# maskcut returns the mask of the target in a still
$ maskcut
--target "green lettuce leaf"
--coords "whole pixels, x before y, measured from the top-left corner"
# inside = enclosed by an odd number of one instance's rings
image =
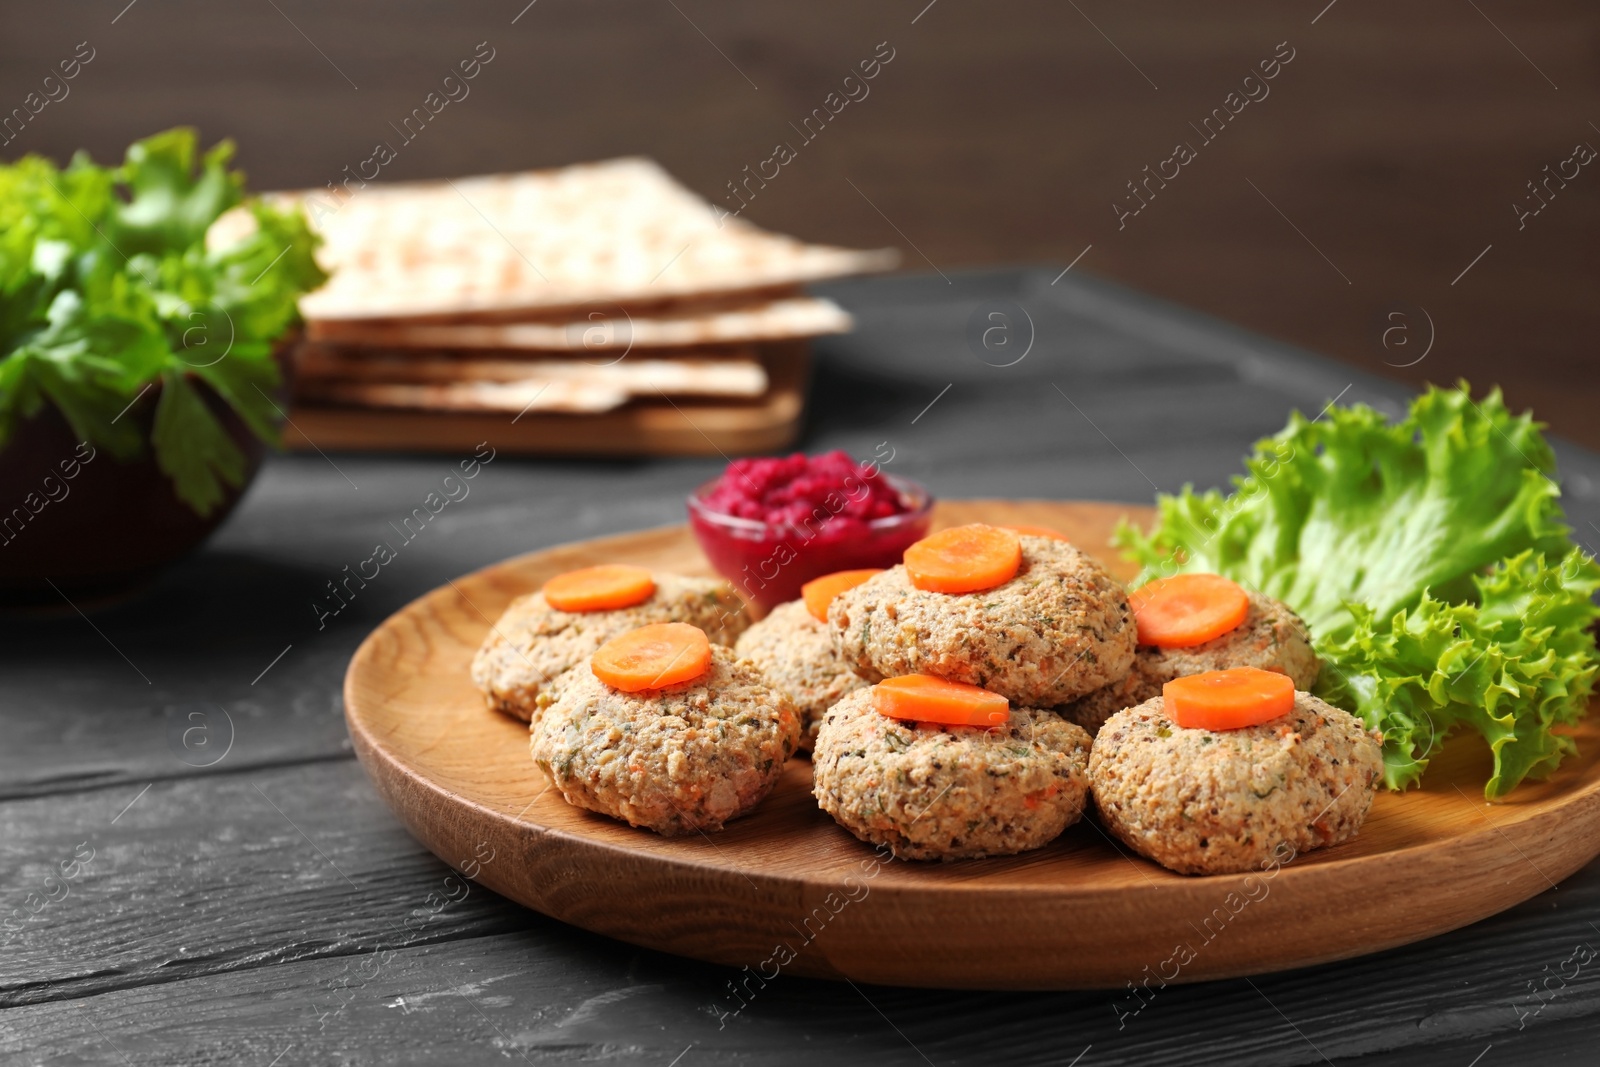
[[[1425,594],[1417,606],[1383,622],[1365,607],[1355,606],[1356,626],[1348,637],[1319,645],[1329,661],[1318,689],[1329,702],[1350,709],[1384,734],[1385,778],[1390,788],[1403,788],[1417,780],[1446,736],[1468,726],[1484,737],[1494,754],[1495,770],[1484,791],[1489,798],[1502,796],[1527,777],[1544,777],[1575,749],[1570,738],[1551,732],[1554,726],[1573,724],[1584,714],[1596,673],[1595,638],[1589,627],[1599,614],[1591,598],[1600,584],[1600,566],[1575,548],[1553,566],[1531,550],[1517,555],[1475,580],[1480,602],[1449,604]]]
[[[1325,667],[1317,691],[1385,733],[1386,780],[1393,789],[1413,785],[1445,736],[1469,726],[1489,742],[1496,764],[1485,795],[1502,796],[1525,778],[1546,775],[1572,747],[1551,729],[1583,715],[1596,671],[1592,597],[1600,570],[1573,547],[1558,500],[1553,454],[1530,415],[1511,416],[1497,390],[1475,402],[1465,384],[1453,390],[1431,389],[1415,400],[1407,417],[1394,423],[1366,406],[1333,407],[1313,421],[1294,413],[1286,430],[1257,444],[1231,494],[1183,492],[1158,499],[1158,523],[1147,535],[1124,523],[1117,541],[1143,568],[1138,582],[1182,571],[1215,571],[1288,604],[1304,618]]]

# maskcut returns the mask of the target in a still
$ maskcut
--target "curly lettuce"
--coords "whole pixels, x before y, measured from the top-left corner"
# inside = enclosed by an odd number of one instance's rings
[[[34,416],[46,402],[60,411],[76,435],[126,462],[151,451],[179,497],[200,515],[210,514],[243,479],[246,459],[195,385],[203,381],[261,440],[277,445],[277,414],[270,396],[281,380],[272,352],[276,341],[298,321],[297,297],[326,280],[312,256],[317,242],[301,216],[246,200],[243,174],[229,169],[235,148],[226,140],[200,155],[194,130],[176,128],[134,143],[120,168],[99,167],[80,152],[65,169],[34,155],[0,167],[0,449],[4,448],[18,420]],[[254,218],[252,231],[222,248],[207,247],[206,236],[217,217],[243,204]],[[122,417],[132,402],[159,385],[153,429],[146,440],[138,420]]]
[[[1333,407],[1313,421],[1294,413],[1284,431],[1257,444],[1231,494],[1185,490],[1158,498],[1158,524],[1147,534],[1124,524],[1117,541],[1143,568],[1138,582],[1180,571],[1215,571],[1289,604],[1301,615],[1325,664],[1317,692],[1384,733],[1385,783],[1396,790],[1415,784],[1444,740],[1458,730],[1475,730],[1489,744],[1495,763],[1484,795],[1502,797],[1526,778],[1545,777],[1574,747],[1554,728],[1575,723],[1585,713],[1597,670],[1593,595],[1600,586],[1600,565],[1573,545],[1558,499],[1553,454],[1530,415],[1511,416],[1497,390],[1476,402],[1465,383],[1453,390],[1431,388],[1414,401],[1406,418],[1393,422],[1367,406]]]

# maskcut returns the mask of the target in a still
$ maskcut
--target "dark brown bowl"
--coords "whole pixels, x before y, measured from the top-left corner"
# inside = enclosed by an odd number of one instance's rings
[[[65,606],[64,597],[80,608],[121,599],[141,589],[165,568],[195,549],[225,520],[260,468],[266,447],[216,394],[197,380],[196,388],[246,458],[245,477],[239,487],[228,489],[222,503],[203,518],[176,496],[169,478],[159,469],[148,445],[142,458],[121,464],[104,449],[83,448],[60,412],[48,402],[35,417],[19,422],[0,455],[0,609]],[[156,386],[119,417],[135,421],[148,443],[160,386]]]

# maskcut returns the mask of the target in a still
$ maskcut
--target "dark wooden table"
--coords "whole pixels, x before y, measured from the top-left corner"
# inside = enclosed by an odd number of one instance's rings
[[[1445,937],[1358,961],[1251,980],[1169,988],[1119,1028],[1116,991],[1049,994],[934,992],[780,978],[735,1018],[718,1021],[732,971],[643,951],[562,925],[473,886],[464,897],[447,889],[448,867],[412,841],[379,802],[349,751],[339,692],[346,660],[370,628],[403,603],[465,570],[558,542],[680,521],[684,493],[717,470],[721,461],[549,462],[501,456],[323,630],[312,602],[436,485],[455,458],[307,454],[272,459],[243,505],[205,551],[170,573],[140,601],[83,616],[74,610],[0,624],[0,915],[39,909],[0,950],[0,1060],[6,1063],[189,1064],[612,1062],[660,1065],[789,1062],[1151,1064],[1451,1064],[1592,1063],[1600,962],[1569,963],[1600,940],[1600,870],[1594,866],[1508,913]],[[1403,389],[1083,276],[1038,270],[855,281],[827,289],[860,316],[856,334],[821,344],[807,450],[894,448],[894,469],[925,481],[944,497],[999,495],[1148,501],[1157,489],[1224,484],[1251,441],[1279,428],[1292,407],[1314,414],[1335,397],[1399,411]],[[1600,458],[1558,445],[1571,517],[1592,544],[1600,517]],[[969,343],[969,323],[1009,302],[1026,310],[1036,337],[1022,361]],[[1012,353],[1023,351],[1027,329],[1013,308]]]

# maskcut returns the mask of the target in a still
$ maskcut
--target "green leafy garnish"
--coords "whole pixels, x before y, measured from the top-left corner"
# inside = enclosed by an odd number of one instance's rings
[[[0,167],[0,449],[4,448],[18,420],[34,416],[46,402],[58,408],[78,437],[126,462],[150,448],[180,498],[202,516],[211,513],[244,478],[245,458],[203,395],[212,392],[260,438],[276,446],[278,413],[271,395],[281,382],[273,346],[298,319],[297,297],[326,280],[312,257],[316,241],[299,212],[284,212],[245,198],[243,173],[227,169],[235,148],[226,140],[199,156],[195,131],[175,128],[133,144],[120,168],[99,167],[80,152],[64,170],[36,155]],[[222,247],[207,247],[206,235],[221,214],[242,205],[254,219],[249,232]],[[121,417],[147,389],[156,403],[155,424],[147,441],[136,420]]]
[[[1464,384],[1453,390],[1431,389],[1414,401],[1407,417],[1394,423],[1366,406],[1332,407],[1317,421],[1294,414],[1284,431],[1257,444],[1232,494],[1184,492],[1158,498],[1158,524],[1147,536],[1124,523],[1117,540],[1144,567],[1139,582],[1179,571],[1214,571],[1288,604],[1304,618],[1325,663],[1317,692],[1384,733],[1385,782],[1397,790],[1415,783],[1447,735],[1468,727],[1485,737],[1495,757],[1485,796],[1502,797],[1525,778],[1546,776],[1574,747],[1551,728],[1581,719],[1597,673],[1593,594],[1600,585],[1600,566],[1573,545],[1558,500],[1553,454],[1530,415],[1511,416],[1497,389],[1478,403]]]

